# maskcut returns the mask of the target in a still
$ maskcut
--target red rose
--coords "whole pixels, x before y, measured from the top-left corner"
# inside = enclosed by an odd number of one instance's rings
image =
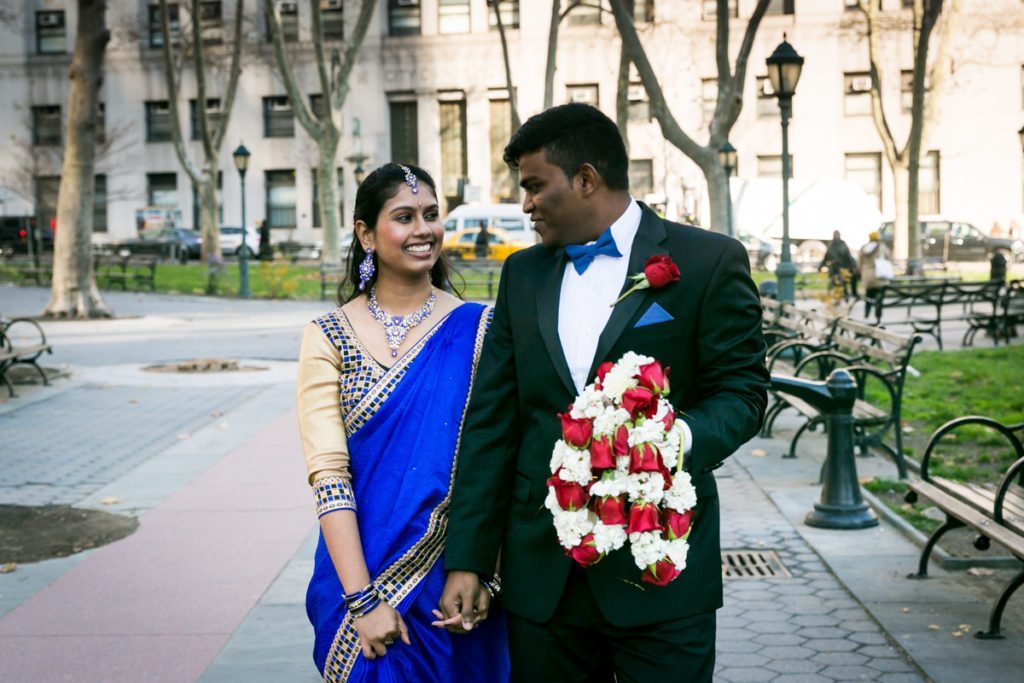
[[[557,474],[547,479],[547,485],[554,489],[559,506],[563,509],[571,511],[581,509],[585,507],[590,497],[586,489],[581,485],[575,482],[569,482],[562,480]]]
[[[664,467],[660,453],[655,445],[646,443],[631,447],[630,454],[629,472],[632,474],[643,472],[656,472],[663,471]]]
[[[570,445],[579,449],[583,449],[587,447],[592,435],[592,424],[591,420],[584,418],[577,419],[572,417],[570,413],[558,414],[561,421],[563,438]]]
[[[622,399],[622,407],[629,412],[632,419],[635,420],[641,414],[648,418],[653,417],[657,410],[657,405],[658,397],[650,390],[643,387],[639,387],[625,390]]]
[[[652,289],[659,289],[667,285],[680,279],[680,273],[679,269],[669,256],[663,254],[652,256],[645,264],[643,270],[649,284]]]
[[[591,467],[594,469],[609,469],[615,467],[615,457],[613,451],[613,446],[611,440],[608,436],[601,437],[592,439],[589,446],[589,450],[591,458]]]
[[[677,417],[677,413],[673,410],[669,410],[664,417],[662,421],[666,432],[672,431],[671,430]]]
[[[593,532],[583,537],[579,545],[571,549],[567,550],[566,554],[583,567],[587,567],[595,563],[604,556],[596,550]]]
[[[594,511],[605,525],[627,525],[627,520],[625,508],[626,504],[623,496],[603,496],[597,503]]]
[[[658,361],[654,361],[646,365],[641,366],[637,378],[641,386],[648,389],[653,392],[663,396],[669,394],[669,383],[668,379],[669,369],[663,369],[661,365]]]
[[[630,510],[629,521],[627,531],[628,534],[651,531],[661,531],[663,527],[661,526],[660,519],[659,510],[654,504],[646,502],[642,502],[633,505]]]
[[[615,431],[615,442],[613,446],[615,451],[615,456],[626,456],[630,455],[630,430],[624,425],[620,425]]]
[[[660,586],[665,586],[681,574],[674,564],[667,559],[661,559],[656,563],[648,567],[642,574],[641,579],[645,582]]]
[[[614,363],[610,362],[604,362],[599,365],[596,372],[596,376],[597,380],[596,384],[598,389],[603,389],[602,385],[605,377],[610,370],[614,367]]]
[[[665,509],[663,516],[663,521],[668,539],[674,540],[686,537],[690,530],[692,521],[694,514],[692,510],[681,513],[673,509]]]

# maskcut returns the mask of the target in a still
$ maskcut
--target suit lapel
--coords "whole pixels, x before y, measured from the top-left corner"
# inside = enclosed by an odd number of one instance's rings
[[[641,221],[632,245],[626,281],[620,291],[620,295],[629,289],[633,284],[628,276],[642,271],[645,263],[651,256],[669,253],[659,245],[667,238],[664,223],[652,210],[641,204],[643,212]],[[595,376],[597,367],[606,360],[618,360],[605,357],[650,296],[650,289],[635,291],[616,305],[600,337],[592,366],[588,376],[588,382]]]
[[[560,341],[558,330],[559,301],[564,270],[567,258],[563,249],[559,249],[554,254],[546,271],[541,277],[537,298],[538,322],[541,336],[552,360],[556,372],[573,397],[577,392]]]

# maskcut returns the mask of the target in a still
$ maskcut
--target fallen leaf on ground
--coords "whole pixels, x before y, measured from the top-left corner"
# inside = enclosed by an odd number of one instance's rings
[[[220,411],[213,411],[209,414],[211,418],[217,418],[222,416],[224,412]]]
[[[183,433],[177,435],[178,440],[184,440],[189,439],[191,435],[188,433]]]
[[[961,637],[965,634],[961,631],[956,631],[951,634],[955,637]]]
[[[0,567],[0,574],[5,574],[14,572],[18,567],[17,563],[10,562]]]
[[[767,452],[765,449],[757,448],[751,451],[751,456],[756,457],[763,457],[767,456]]]
[[[936,624],[929,624],[928,629],[931,630],[941,630],[940,626]]]
[[[130,404],[137,404],[140,402],[136,399],[131,399],[127,402]]]
[[[911,611],[910,608],[906,607],[902,607],[904,608],[901,608],[901,612],[906,613],[910,612]]]
[[[959,626],[959,630],[961,630],[965,632],[970,632],[972,628],[973,627],[969,624],[960,624]]]
[[[972,567],[967,569],[967,573],[973,576],[984,577],[990,576],[994,574],[994,570],[982,567]]]
[[[229,427],[229,423],[225,421],[223,421],[217,424],[218,428],[225,429]]]
[[[112,497],[105,497],[100,500],[101,505],[113,505],[119,503],[120,499],[110,496]]]

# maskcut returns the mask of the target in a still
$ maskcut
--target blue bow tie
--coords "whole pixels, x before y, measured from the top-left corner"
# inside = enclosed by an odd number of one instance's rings
[[[614,257],[622,257],[621,253],[618,249],[610,229],[604,231],[594,243],[587,245],[567,245],[565,249],[577,273],[582,276],[597,255],[602,254]]]

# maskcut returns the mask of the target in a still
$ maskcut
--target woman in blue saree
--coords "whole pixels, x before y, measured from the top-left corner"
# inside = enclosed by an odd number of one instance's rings
[[[463,302],[442,290],[451,287],[441,253],[443,237],[433,179],[419,168],[388,164],[371,173],[358,188],[349,278],[353,291],[337,308],[306,325],[300,355],[297,391],[300,432],[321,528],[306,608],[315,633],[314,660],[325,681],[449,682],[508,681],[508,659],[503,620],[496,614],[466,634],[432,625],[444,581],[443,562],[448,506],[464,412],[490,312],[482,305]],[[501,589],[496,577],[490,585],[495,596]]]

